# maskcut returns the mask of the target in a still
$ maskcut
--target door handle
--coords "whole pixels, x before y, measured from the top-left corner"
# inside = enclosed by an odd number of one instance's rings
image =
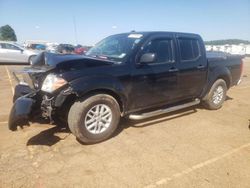
[[[177,68],[173,67],[169,69],[168,72],[177,72],[179,70]]]
[[[199,65],[198,64],[197,69],[202,69],[206,67],[203,65]]]

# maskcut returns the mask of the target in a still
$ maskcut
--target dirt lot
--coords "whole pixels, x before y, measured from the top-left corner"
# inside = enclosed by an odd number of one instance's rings
[[[34,124],[22,130],[11,132],[7,129],[8,114],[12,103],[12,88],[15,84],[10,73],[17,66],[0,66],[0,176],[0,187],[131,187],[219,187],[249,187],[250,183],[250,132],[249,128],[250,110],[250,59],[245,59],[243,82],[238,86],[231,89],[228,93],[228,99],[221,110],[215,111],[209,111],[199,106],[145,121],[137,122],[122,120],[120,129],[114,137],[102,143],[94,145],[82,145],[76,141],[75,137],[66,130],[44,124]]]

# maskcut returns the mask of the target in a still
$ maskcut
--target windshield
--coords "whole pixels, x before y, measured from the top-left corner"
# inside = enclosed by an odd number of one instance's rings
[[[17,43],[14,43],[15,46],[21,49],[25,49],[24,48],[21,44]]]
[[[126,58],[129,53],[134,49],[141,40],[143,36],[142,34],[138,34],[134,33],[135,34],[120,34],[111,36],[104,39],[98,43],[87,52],[86,55],[89,56],[119,62],[124,62]]]

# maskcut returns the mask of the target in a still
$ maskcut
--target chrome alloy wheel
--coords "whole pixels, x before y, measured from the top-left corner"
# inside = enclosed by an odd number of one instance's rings
[[[99,134],[103,132],[108,129],[108,128],[111,124],[112,118],[112,113],[110,107],[104,104],[98,104],[93,107],[86,113],[85,120],[85,126],[88,131],[93,134]]]
[[[218,104],[222,101],[224,93],[223,87],[222,86],[218,86],[213,93],[212,99],[214,104]]]

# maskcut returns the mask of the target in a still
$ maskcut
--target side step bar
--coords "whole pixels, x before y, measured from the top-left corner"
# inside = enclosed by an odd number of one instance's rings
[[[139,114],[133,114],[129,115],[129,119],[136,120],[140,120],[148,118],[159,115],[175,111],[185,108],[196,105],[200,103],[200,100],[199,99],[195,99],[194,101],[179,105],[171,107],[164,109],[162,109],[150,112]]]

